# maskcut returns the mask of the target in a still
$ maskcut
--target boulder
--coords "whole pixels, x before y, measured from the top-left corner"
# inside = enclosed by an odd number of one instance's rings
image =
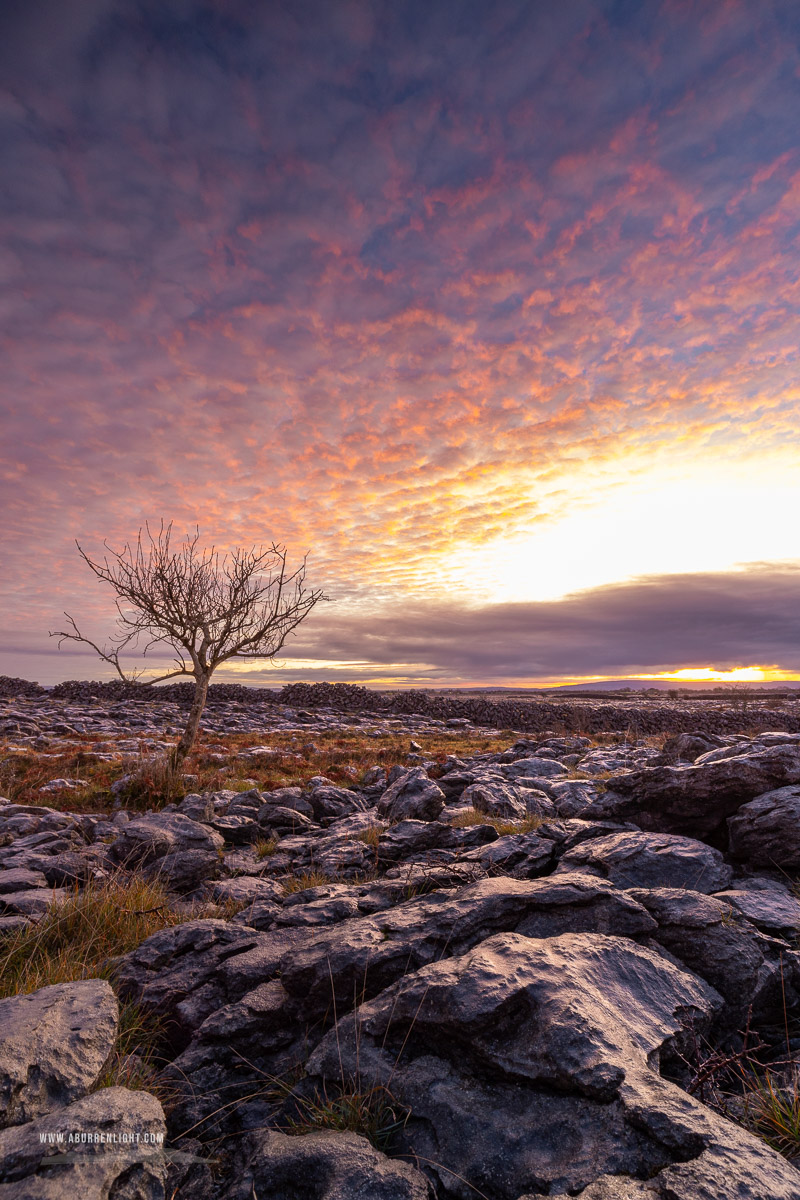
[[[377,805],[378,815],[392,821],[415,819],[430,821],[436,820],[444,806],[445,798],[444,794],[437,784],[429,778],[424,768],[415,767],[406,771],[390,785],[380,798]]]
[[[462,856],[462,860],[480,863],[486,870],[499,874],[512,875],[517,878],[530,879],[544,874],[552,868],[555,852],[555,845],[554,841],[532,832],[524,834],[511,834],[502,836],[492,843],[465,852]]]
[[[131,821],[121,830],[111,848],[115,860],[130,868],[146,865],[168,854],[194,850],[215,851],[223,847],[224,839],[220,834],[190,818],[178,813],[152,813]]]
[[[663,742],[661,754],[664,765],[680,762],[689,763],[693,762],[703,755],[720,748],[722,744],[721,740],[718,736],[701,732],[681,732],[670,736]]]
[[[182,894],[196,890],[203,882],[216,876],[220,869],[221,864],[219,854],[215,851],[197,849],[167,854],[154,861],[141,872],[146,879],[156,880],[168,889]]]
[[[11,868],[0,871],[0,895],[24,891],[30,889],[47,888],[47,879],[41,871],[24,868]]]
[[[266,830],[272,834],[319,833],[319,827],[312,819],[297,808],[270,804],[262,807],[258,814],[258,826],[262,836]]]
[[[217,903],[231,902],[236,903],[248,903],[263,899],[275,901],[282,901],[284,893],[281,885],[273,881],[253,876],[242,875],[237,877],[218,881],[208,884],[206,890],[210,899]]]
[[[0,1000],[0,1123],[4,1126],[21,1124],[84,1096],[98,1078],[114,1046],[118,1022],[118,1005],[113,990],[105,980],[93,979],[47,986],[34,992]]]
[[[700,1153],[728,1124],[656,1074],[660,1052],[680,1038],[688,1015],[706,1029],[721,1000],[709,986],[649,950],[622,938],[583,933],[538,940],[507,933],[491,937],[466,954],[429,965],[408,976],[342,1020],[311,1055],[306,1068],[322,1090],[343,1077],[370,1080],[389,1089],[397,1103],[411,1111],[399,1142],[405,1152],[423,1160],[446,1194],[465,1200],[479,1192],[503,1200],[515,1200],[523,1194],[575,1194],[605,1173],[650,1177],[669,1165]]]
[[[238,926],[224,920],[204,919],[168,927],[152,935],[133,951],[113,961],[114,972],[121,998],[134,1000],[146,1011],[164,1017],[170,1024],[170,1035],[175,1045],[185,1044],[191,1034],[207,1016],[227,1003],[229,998],[225,980],[220,974],[228,960],[245,954],[259,945],[262,936],[246,926]]]
[[[213,794],[209,793],[200,794],[194,793],[188,793],[180,802],[176,808],[179,813],[201,823],[210,821],[214,816],[216,811]]]
[[[256,949],[221,963],[221,973],[228,975],[225,992],[242,998],[210,1014],[169,1072],[183,1098],[181,1117],[187,1124],[209,1120],[226,1105],[252,1090],[252,1075],[243,1069],[244,1062],[271,1076],[280,1075],[307,1052],[307,1030],[351,1009],[355,998],[370,998],[422,965],[465,952],[499,930],[522,930],[532,938],[548,938],[572,929],[612,932],[627,936],[649,935],[657,925],[641,905],[601,880],[567,875],[557,880],[524,881],[496,878],[411,901],[386,911],[320,928],[274,928]],[[319,906],[346,899],[332,896],[330,900],[320,899]],[[247,992],[243,985],[248,975],[252,982]],[[281,920],[297,909],[287,908]]]
[[[389,1158],[378,1150],[365,1138],[354,1133],[324,1130],[307,1133],[301,1136],[290,1136],[275,1130],[264,1130],[252,1135],[246,1148],[246,1168],[233,1186],[220,1195],[220,1200],[251,1200],[255,1196],[278,1200],[430,1200],[432,1193],[427,1178],[410,1164]]]
[[[800,955],[784,942],[760,932],[734,909],[717,898],[703,895],[696,891],[668,888],[632,889],[628,894],[644,906],[659,924],[653,938],[673,956],[712,986],[726,1001],[718,1016],[719,1032],[724,1035],[741,1030],[749,1020],[754,1030],[775,1027],[782,1032],[786,1020],[800,1011]]]
[[[497,769],[504,778],[510,781],[550,779],[551,780],[563,779],[567,773],[566,767],[555,759],[534,756],[517,759],[513,762],[500,764]]]
[[[800,901],[785,885],[771,880],[756,877],[741,881],[727,890],[716,893],[715,898],[736,908],[745,918],[762,931],[787,940],[800,938]]]
[[[569,850],[562,856],[557,871],[581,871],[607,879],[620,888],[649,887],[687,888],[706,893],[719,891],[730,883],[734,872],[724,861],[720,852],[694,839],[675,835],[634,832],[622,832],[585,841]]]
[[[92,845],[79,850],[66,851],[52,856],[43,857],[41,869],[50,887],[71,887],[85,884],[92,880],[102,880],[116,866],[111,857],[109,847],[102,845]]]
[[[307,797],[312,809],[314,818],[318,822],[330,822],[344,816],[348,816],[356,812],[363,811],[368,807],[367,800],[357,792],[331,784],[323,784],[314,788]]]
[[[0,1131],[0,1196],[5,1200],[59,1200],[76,1197],[86,1200],[163,1200],[167,1168],[163,1147],[166,1131],[163,1108],[151,1094],[118,1087],[105,1088],[30,1123]],[[137,1134],[136,1143],[126,1140]]]
[[[64,902],[67,898],[67,893],[62,889],[28,888],[19,892],[4,893],[0,898],[0,912],[4,915],[20,915],[32,917],[38,917],[43,915],[53,906]]]
[[[590,780],[565,780],[552,783],[549,792],[551,798],[558,816],[566,818],[578,817],[586,808],[597,800],[598,796],[597,785]]]
[[[245,845],[257,841],[261,835],[261,829],[256,819],[256,810],[251,810],[248,814],[242,813],[232,813],[216,816],[209,822],[209,826],[222,836],[225,842],[234,845]]]
[[[718,831],[725,835],[725,821],[743,805],[769,791],[800,781],[800,746],[790,743],[736,753],[712,762],[699,762],[689,766],[660,766],[631,771],[614,777],[609,788],[584,815],[609,819],[631,820],[647,831],[684,834],[704,839]]]
[[[773,867],[783,870],[796,870],[800,865],[800,785],[778,788],[761,795],[741,807],[728,821],[730,852],[736,858],[746,860],[753,865]]]
[[[465,788],[461,795],[460,803],[481,812],[494,817],[522,820],[528,815],[527,805],[519,790],[501,779],[479,781],[471,784]]]

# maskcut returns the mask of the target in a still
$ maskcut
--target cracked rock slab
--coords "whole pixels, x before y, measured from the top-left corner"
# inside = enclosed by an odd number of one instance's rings
[[[562,857],[556,872],[579,870],[605,878],[620,888],[655,887],[685,888],[709,894],[727,887],[734,873],[724,861],[720,852],[695,839],[676,835],[635,832],[621,832],[587,841],[567,851]]]

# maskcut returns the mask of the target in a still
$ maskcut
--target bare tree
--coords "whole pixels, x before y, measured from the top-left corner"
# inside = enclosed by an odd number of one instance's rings
[[[124,672],[119,659],[124,650],[137,647],[142,636],[148,637],[143,656],[154,646],[168,646],[174,654],[174,667],[164,674],[145,681],[149,685],[179,676],[189,676],[195,679],[195,691],[188,721],[171,759],[177,768],[194,746],[212,674],[221,663],[231,659],[274,658],[292,632],[324,596],[321,590],[305,588],[306,558],[294,573],[287,573],[285,547],[274,543],[221,556],[214,547],[202,550],[199,531],[187,536],[176,550],[171,544],[172,524],[162,523],[155,537],[147,524],[135,541],[116,553],[104,542],[107,553],[101,562],[93,560],[76,541],[79,553],[96,576],[116,591],[117,629],[108,646],[100,646],[81,634],[73,618],[65,612],[70,629],[50,633],[55,637],[87,644],[127,682],[134,682],[142,671]]]

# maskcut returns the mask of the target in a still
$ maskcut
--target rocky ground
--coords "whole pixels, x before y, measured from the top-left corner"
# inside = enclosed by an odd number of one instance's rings
[[[56,698],[36,693],[0,700],[0,924],[0,1200],[69,1197],[127,1200],[522,1200],[541,1195],[579,1195],[587,1200],[800,1200],[800,1108],[795,1057],[800,1061],[800,920],[800,734],[783,729],[718,732],[703,729],[657,738],[553,728],[538,731],[474,729],[468,718],[220,702],[204,714],[202,746],[166,805],[148,760],[173,743],[185,711],[177,700]],[[125,928],[124,942],[104,935]]]

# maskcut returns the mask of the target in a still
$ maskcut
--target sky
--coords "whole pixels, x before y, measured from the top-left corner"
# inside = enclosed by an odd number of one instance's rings
[[[602,678],[796,678],[800,676],[800,372],[800,10],[794,0],[480,0],[6,0],[0,11],[0,535],[0,672],[49,683],[112,673],[90,650],[50,639],[68,611],[95,640],[113,629],[113,599],[76,552],[119,547],[161,518],[224,549],[278,541],[326,594],[275,662],[233,662],[216,677],[273,687],[292,679],[362,681],[374,686],[518,686]]]

